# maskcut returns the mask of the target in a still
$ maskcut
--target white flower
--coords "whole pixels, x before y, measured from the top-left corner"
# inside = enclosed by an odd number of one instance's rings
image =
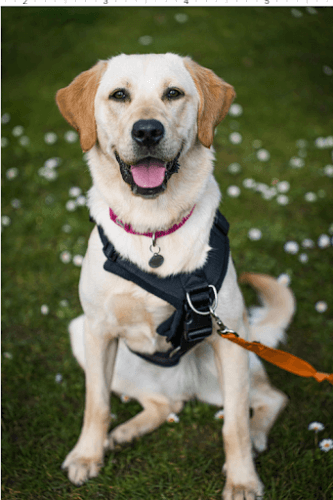
[[[278,283],[283,284],[281,285],[288,286],[290,284],[291,280],[290,276],[288,274],[284,273],[282,273],[277,279]]]
[[[66,264],[70,262],[71,260],[71,256],[70,252],[66,251],[63,251],[60,256],[61,261]]]
[[[179,423],[179,418],[176,414],[172,412],[172,413],[169,414],[166,420],[168,421],[166,422],[173,423]]]
[[[292,8],[291,11],[292,16],[296,18],[299,18],[303,16],[303,13],[299,10],[295,8]]]
[[[53,195],[50,194],[45,197],[45,203],[48,205],[52,205],[50,204],[54,203],[55,199]]]
[[[1,123],[4,124],[5,124],[9,123],[10,119],[11,119],[11,117],[9,113],[4,113],[6,114],[2,115],[1,119]]]
[[[308,143],[307,142],[307,141],[303,139],[300,139],[296,141],[296,147],[300,149],[302,149],[306,148]]]
[[[43,315],[47,315],[49,312],[49,307],[45,304],[44,303],[41,307],[41,312]]]
[[[273,198],[277,193],[277,191],[275,187],[270,187],[272,188],[268,188],[262,192],[262,197],[267,200],[269,200]]]
[[[8,138],[4,137],[2,137],[1,140],[1,147],[4,148],[8,146],[9,142]]]
[[[308,258],[309,259],[307,254],[303,253],[299,255],[299,260],[301,263],[305,263],[308,262]]]
[[[281,193],[285,193],[289,191],[290,187],[290,183],[287,181],[280,181],[282,182],[278,182],[276,186],[277,190]]]
[[[82,264],[83,260],[83,256],[81,255],[76,255],[73,257],[73,261],[74,265],[80,267]]]
[[[30,144],[30,140],[27,136],[23,136],[21,137],[20,137],[19,141],[20,145],[24,147],[29,145]]]
[[[78,206],[85,206],[86,204],[86,197],[84,195],[80,195],[76,200],[77,207]]]
[[[11,202],[12,207],[17,209],[21,207],[21,201],[18,199],[13,199]]]
[[[54,158],[49,158],[49,159],[45,161],[44,166],[45,167],[48,169],[52,169],[57,167],[60,165],[61,161],[61,159],[56,157],[52,157]]]
[[[69,196],[74,197],[78,197],[81,193],[82,192],[81,188],[77,187],[71,187],[69,191]]]
[[[321,441],[320,440],[319,446],[321,450],[327,452],[333,449],[333,440],[331,439],[325,439]]]
[[[269,160],[270,158],[270,154],[267,150],[263,149],[259,149],[257,152],[257,156],[258,160],[262,161],[264,162]]]
[[[289,200],[288,196],[282,194],[278,196],[276,200],[277,200],[277,202],[281,205],[287,205],[289,202]]]
[[[174,17],[177,22],[182,24],[186,22],[187,22],[188,18],[188,15],[183,13],[179,13],[174,16]]]
[[[315,143],[316,147],[321,149],[325,148],[329,148],[333,146],[333,136],[328,136],[327,138],[319,137],[315,140]]]
[[[330,246],[331,245],[331,241],[329,236],[325,234],[322,234],[318,239],[317,243],[319,248],[326,248]]]
[[[61,307],[68,307],[69,303],[67,299],[62,299],[64,300],[61,300],[59,304],[60,304]]]
[[[5,226],[6,227],[10,225],[11,224],[11,220],[9,216],[3,215],[1,218],[1,222],[2,226]]]
[[[248,238],[253,241],[256,241],[261,239],[262,235],[261,229],[253,228],[248,231]]]
[[[302,241],[302,247],[305,248],[313,248],[315,245],[313,241],[314,240],[312,240],[308,238],[307,238]]]
[[[317,14],[317,13],[316,9],[310,6],[311,7],[306,7],[306,9],[308,13],[314,15],[312,14]]]
[[[53,132],[49,132],[44,135],[44,139],[45,143],[50,144],[50,145],[55,143],[57,140],[57,135]]]
[[[77,141],[78,137],[78,135],[75,131],[69,130],[71,131],[67,131],[64,135],[65,140],[69,143],[73,143]]]
[[[231,197],[238,197],[240,195],[241,191],[239,187],[234,185],[227,187],[227,194]]]
[[[73,211],[75,210],[77,206],[75,201],[73,200],[69,200],[66,204],[66,209],[69,211]]]
[[[12,354],[8,352],[4,352],[3,355],[5,358],[9,359],[13,359],[13,355]]]
[[[153,42],[153,38],[151,36],[147,35],[148,36],[141,36],[138,41],[140,44],[145,45],[149,45]]]
[[[304,167],[305,163],[305,162],[302,158],[296,157],[292,157],[289,162],[289,165],[293,168],[300,168]]]
[[[239,163],[233,163],[228,166],[228,171],[233,174],[236,174],[240,172],[241,171],[241,167]]]
[[[59,372],[57,375],[56,373],[55,379],[56,383],[61,383],[63,379],[61,374]]]
[[[66,233],[70,233],[72,229],[70,225],[69,224],[65,224],[62,228],[62,230]]]
[[[24,131],[24,128],[21,126],[17,126],[12,130],[12,134],[16,137],[18,137],[22,135]]]
[[[309,424],[308,429],[309,430],[314,430],[316,432],[322,431],[325,428],[323,424],[319,422],[313,422]]]
[[[262,144],[262,141],[260,140],[254,140],[252,144],[255,149],[257,149],[261,148]]]
[[[309,192],[304,195],[304,199],[309,202],[313,202],[317,200],[317,196],[316,194],[312,192]]]
[[[232,104],[229,110],[229,115],[236,117],[241,116],[243,112],[243,109],[241,105],[237,103],[233,103],[235,104]]]
[[[330,67],[326,65],[324,65],[323,68],[324,75],[325,74],[328,76],[332,76],[333,74],[333,69]]]
[[[229,135],[229,139],[232,144],[240,144],[242,141],[242,135],[238,132],[234,132]]]
[[[293,241],[287,241],[284,246],[284,250],[288,253],[292,254],[296,254],[299,250],[299,246],[297,242]]]
[[[124,403],[128,403],[131,399],[130,397],[124,394],[123,393],[120,397],[121,401]]]
[[[243,185],[245,188],[252,189],[256,188],[257,183],[252,178],[248,178],[243,180]]]
[[[56,171],[48,169],[44,169],[43,173],[40,174],[46,179],[49,180],[54,180],[58,177],[58,173]]]
[[[328,306],[327,307],[327,303],[324,301],[319,301],[315,304],[315,308],[317,312],[322,313],[326,311]]]
[[[325,175],[329,177],[333,177],[333,165],[329,165],[331,164],[327,165],[323,168],[323,170]]]
[[[224,418],[224,411],[225,410],[221,409],[219,410],[215,413],[214,418],[218,420],[223,420]]]
[[[14,168],[11,168],[6,171],[6,175],[7,179],[11,180],[18,176],[19,171],[16,167],[12,167]]]
[[[266,192],[269,188],[269,186],[264,183],[257,183],[256,186],[256,191],[261,192],[261,193]]]

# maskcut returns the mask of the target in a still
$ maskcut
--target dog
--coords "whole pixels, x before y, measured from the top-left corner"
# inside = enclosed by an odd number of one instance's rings
[[[129,279],[106,270],[105,238],[117,259],[148,277],[158,277],[163,283],[175,276],[187,276],[203,268],[213,252],[210,237],[221,198],[219,187],[213,176],[214,151],[212,146],[215,128],[224,119],[235,96],[234,88],[210,70],[185,57],[168,54],[119,55],[97,64],[79,75],[66,87],[57,92],[56,101],[62,115],[79,133],[81,147],[86,157],[94,183],[87,197],[90,214],[96,224],[91,234],[81,271],[79,294],[84,314],[73,320],[69,327],[71,344],[74,355],[85,372],[86,386],[84,422],[78,442],[62,464],[71,482],[80,485],[100,472],[106,450],[152,431],[162,424],[171,412],[180,413],[185,401],[194,398],[224,408],[223,436],[226,480],[222,495],[225,500],[262,498],[263,485],[255,469],[252,450],[266,450],[268,432],[287,402],[287,396],[271,386],[260,358],[218,335],[217,318],[244,339],[256,340],[273,347],[282,340],[295,308],[293,295],[289,288],[267,275],[245,274],[242,279],[257,290],[264,304],[255,310],[249,321],[231,256],[227,254],[225,277],[219,291],[210,284],[207,318],[213,315],[209,335],[194,342],[194,346],[173,366],[159,366],[150,362],[149,357],[158,352],[164,354],[170,351],[170,340],[157,332],[158,327],[176,312],[175,306]],[[108,433],[110,422],[110,390],[117,394],[124,393],[140,403],[144,409],[136,416]],[[186,306],[190,314],[200,313],[189,294]]]

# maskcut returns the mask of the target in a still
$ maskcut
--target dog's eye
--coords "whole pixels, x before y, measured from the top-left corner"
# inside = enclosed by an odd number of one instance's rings
[[[165,95],[169,100],[178,98],[184,95],[181,91],[175,88],[170,88],[168,89],[167,90]]]
[[[128,95],[126,91],[122,89],[118,89],[109,95],[109,99],[112,99],[120,101],[124,101],[128,96]]]

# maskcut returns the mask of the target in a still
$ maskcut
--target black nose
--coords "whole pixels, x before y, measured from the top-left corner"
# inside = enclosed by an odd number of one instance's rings
[[[153,119],[147,120],[139,120],[134,123],[132,130],[132,136],[135,141],[140,145],[147,146],[152,146],[157,144],[161,140],[164,135],[164,127],[162,123],[157,120]]]

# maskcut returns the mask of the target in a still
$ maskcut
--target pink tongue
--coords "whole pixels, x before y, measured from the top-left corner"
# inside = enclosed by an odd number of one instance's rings
[[[139,187],[146,188],[153,188],[161,185],[163,182],[166,170],[162,161],[151,158],[151,159],[144,160],[133,166],[131,166],[131,171],[134,181]]]

